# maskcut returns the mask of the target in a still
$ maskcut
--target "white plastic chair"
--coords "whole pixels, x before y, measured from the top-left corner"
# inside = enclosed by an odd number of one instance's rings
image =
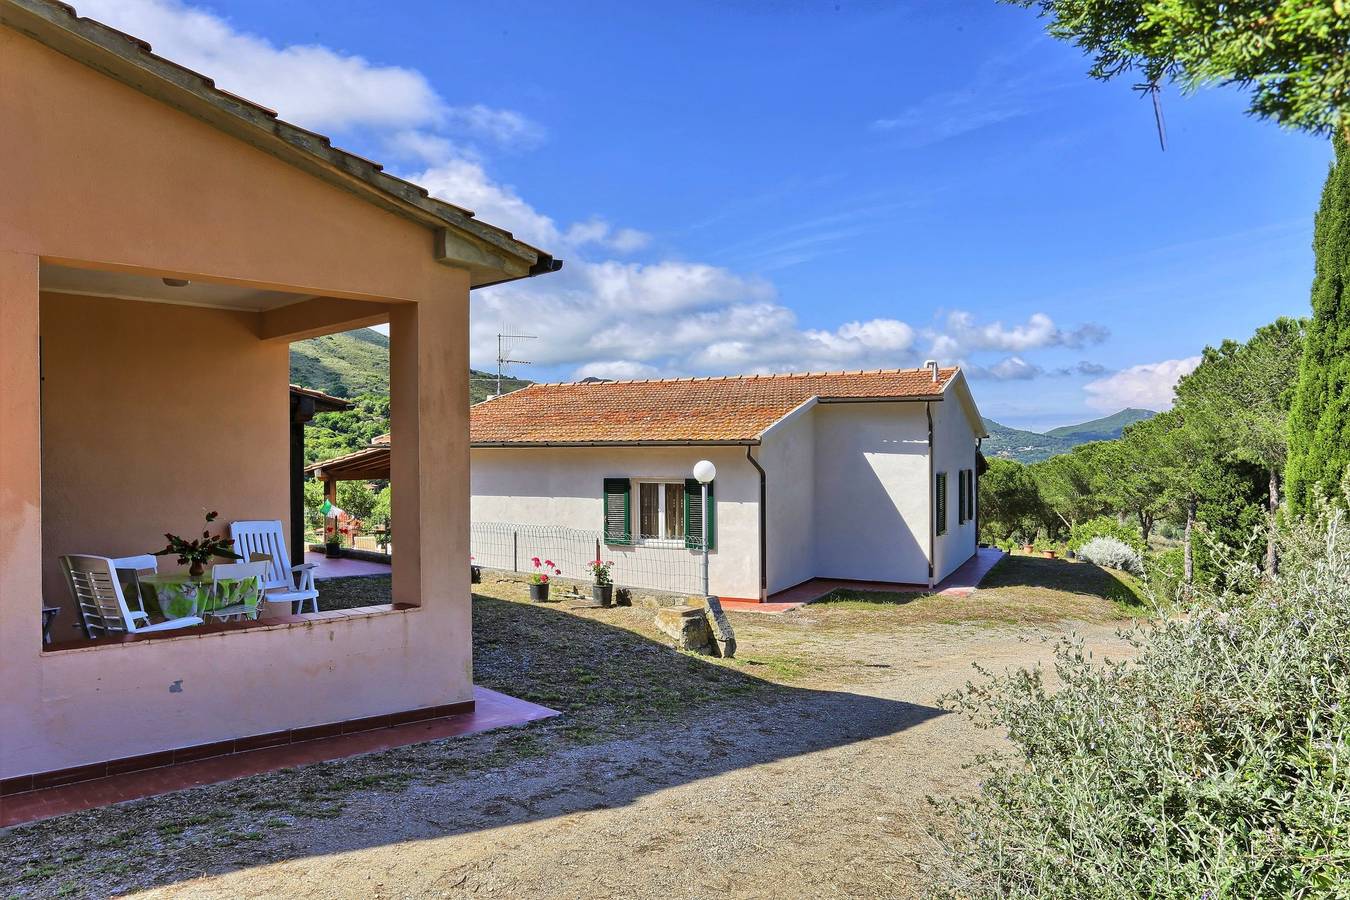
[[[144,605],[144,590],[138,578],[141,572],[157,573],[157,558],[149,554],[138,555],[111,559],[113,566],[117,573],[125,596],[129,587],[133,596],[127,597],[129,606],[133,601],[136,608],[131,610],[133,617],[147,621],[149,617]],[[127,578],[122,577],[123,572],[127,573]]]
[[[293,613],[303,612],[307,601],[312,611],[317,613],[318,590],[315,586],[313,570],[317,567],[310,562],[291,567],[280,520],[233,521],[230,525],[231,536],[234,540],[234,552],[242,557],[252,559],[255,555],[271,557],[270,570],[264,582],[266,600],[270,602],[291,602]]]
[[[87,555],[67,555],[59,558],[76,605],[81,614],[88,637],[92,638],[121,633],[145,633],[171,630],[202,624],[203,620],[196,616],[185,617],[151,625],[143,612],[138,617],[129,609],[117,577],[113,558]]]
[[[242,620],[245,616],[256,620],[264,602],[264,583],[270,569],[268,562],[256,561],[243,563],[214,564],[212,570],[212,597],[220,597],[222,592],[221,582],[239,583],[240,587],[231,589],[238,601],[222,607],[205,611],[204,616],[226,620],[236,617]],[[254,601],[251,607],[248,602],[250,595]],[[244,586],[251,581],[252,586]]]

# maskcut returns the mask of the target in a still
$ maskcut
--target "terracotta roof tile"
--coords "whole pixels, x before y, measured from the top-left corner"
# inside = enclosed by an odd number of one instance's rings
[[[872,399],[915,398],[940,394],[959,369],[942,368],[935,384],[928,369],[917,369],[627,381],[533,385],[471,407],[471,442],[477,446],[505,444],[572,444],[661,442],[751,442],[775,422],[812,397],[827,399]]]

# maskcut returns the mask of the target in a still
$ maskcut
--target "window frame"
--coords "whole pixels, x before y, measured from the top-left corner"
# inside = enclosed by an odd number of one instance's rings
[[[661,487],[657,494],[658,501],[657,516],[663,534],[667,523],[666,506],[669,487],[674,486],[684,502],[685,487],[683,478],[643,477],[632,477],[631,482],[636,501],[631,504],[632,521],[631,525],[632,545],[637,546],[680,548],[685,547],[685,512],[682,508],[678,519],[681,534],[673,537],[667,536],[652,538],[643,537],[642,526],[642,485],[656,485]]]

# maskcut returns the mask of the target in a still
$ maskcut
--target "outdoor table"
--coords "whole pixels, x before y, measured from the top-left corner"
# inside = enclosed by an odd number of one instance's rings
[[[141,585],[149,587],[163,615],[168,619],[200,616],[209,611],[226,607],[243,602],[251,612],[258,606],[259,596],[245,581],[220,579],[218,592],[212,590],[212,577],[208,574],[193,576],[186,572],[143,575],[138,578]]]

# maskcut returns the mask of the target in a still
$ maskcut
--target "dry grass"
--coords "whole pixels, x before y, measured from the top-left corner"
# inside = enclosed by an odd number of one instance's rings
[[[1106,622],[1144,616],[1148,613],[1137,582],[1130,576],[1081,562],[1026,556],[1009,556],[996,565],[978,590],[966,596],[913,593],[894,593],[839,590],[794,615],[817,617],[826,627],[847,629],[864,625],[869,628],[927,625],[1030,625],[1069,621]]]

